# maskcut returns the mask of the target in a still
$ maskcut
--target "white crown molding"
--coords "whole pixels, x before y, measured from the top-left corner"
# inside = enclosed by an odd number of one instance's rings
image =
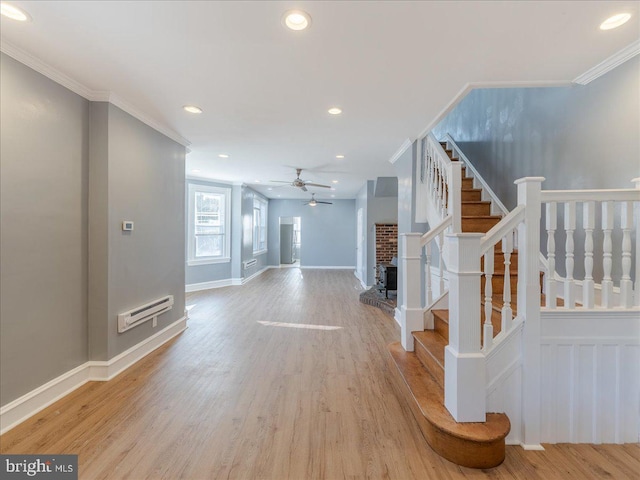
[[[389,160],[390,163],[393,164],[400,158],[408,148],[410,148],[413,143],[413,141],[411,138],[407,138],[402,144],[396,152]]]
[[[111,92],[107,91],[95,91],[85,86],[29,53],[2,39],[0,42],[0,51],[73,92],[90,101],[95,101],[108,102],[116,106],[155,130],[182,145],[186,147],[190,145],[189,141],[171,129],[161,124],[150,116],[135,107],[130,103],[120,98]]]
[[[151,117],[128,102],[114,94],[110,93],[107,101],[159,132],[185,147],[189,146],[191,142],[180,135],[176,132],[162,125]]]
[[[573,83],[585,85],[600,77],[616,67],[637,55],[640,54],[640,40],[637,40],[616,53],[594,67],[593,67],[574,79]]]

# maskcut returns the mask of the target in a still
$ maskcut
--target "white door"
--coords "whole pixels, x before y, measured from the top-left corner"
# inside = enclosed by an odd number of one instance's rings
[[[359,207],[357,214],[357,234],[356,257],[356,276],[362,283],[366,285],[366,280],[364,274],[363,267],[365,263],[363,259],[364,251],[364,242],[363,209]]]

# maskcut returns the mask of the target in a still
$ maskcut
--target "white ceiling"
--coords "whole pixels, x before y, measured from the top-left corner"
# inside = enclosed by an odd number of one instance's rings
[[[302,179],[327,184],[337,179],[335,198],[353,198],[366,179],[395,175],[390,159],[407,139],[413,140],[430,125],[468,83],[532,84],[567,83],[640,38],[639,3],[635,1],[421,1],[327,1],[307,2],[273,1],[12,1],[31,15],[34,21],[24,24],[1,18],[2,43],[24,51],[94,91],[110,91],[136,109],[190,141],[186,175],[248,184],[270,197],[305,198],[309,196],[289,186],[267,191],[269,180],[293,180],[296,167],[303,167]],[[281,24],[282,13],[291,8],[302,8],[313,17],[310,29],[300,32],[287,31]],[[615,30],[599,31],[599,24],[613,14],[625,11],[634,15],[626,25]],[[205,113],[191,116],[181,109],[184,104],[198,104]],[[331,117],[326,110],[336,104],[344,109],[342,116]],[[330,192],[317,188],[319,198],[329,197]],[[218,153],[229,153],[230,159],[218,159]],[[336,160],[336,154],[345,154],[345,160]]]

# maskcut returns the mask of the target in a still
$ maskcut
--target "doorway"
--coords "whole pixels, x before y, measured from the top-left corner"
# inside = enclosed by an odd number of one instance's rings
[[[291,267],[300,266],[301,250],[301,217],[280,217],[279,221],[280,233],[280,265],[283,267]]]

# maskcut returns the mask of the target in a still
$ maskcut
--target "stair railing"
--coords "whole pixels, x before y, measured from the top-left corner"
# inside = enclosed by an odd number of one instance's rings
[[[494,214],[506,215],[509,211],[504,205],[499,198],[485,181],[457,144],[450,134],[446,134],[442,141],[447,143],[447,145],[455,154],[457,159],[466,167],[468,172],[471,172],[475,181],[482,189],[484,195],[486,195],[486,199],[491,201],[491,212]]]
[[[461,233],[461,166],[459,162],[452,161],[431,132],[423,141],[423,153],[420,163],[419,181],[417,188],[421,190],[427,212],[427,220],[431,228],[425,235],[414,233],[401,234],[403,287],[400,310],[401,342],[405,351],[414,351],[412,331],[424,330],[424,312],[422,302],[423,291],[426,305],[430,305],[433,300],[431,266],[435,246],[440,253],[439,262],[440,273],[439,280],[439,294],[444,292],[444,274],[447,262],[447,247],[444,238],[445,232],[454,233]],[[424,275],[420,274],[423,257],[425,262]]]
[[[634,223],[634,204],[640,203],[640,179],[633,179],[636,189],[605,190],[543,191],[541,199],[545,214],[547,274],[545,288],[547,309],[573,310],[578,309],[628,309],[640,306],[640,295],[638,291],[638,275],[640,271],[640,236],[638,230],[639,219]],[[633,253],[632,239],[635,231],[635,270],[636,284],[635,293],[632,279]],[[555,244],[559,224],[564,238],[564,246]],[[564,257],[564,265],[558,265],[558,257]],[[563,277],[556,271],[560,267],[564,267]],[[576,245],[575,237],[585,240]],[[614,277],[618,280],[618,285],[614,287]],[[636,206],[636,217],[640,211]],[[581,216],[581,229],[578,221]],[[577,258],[582,260],[576,265]],[[563,218],[558,218],[562,212]],[[576,276],[582,277],[579,281]]]
[[[522,394],[526,444],[538,444],[540,436],[540,344],[541,336],[540,229],[543,207],[545,212],[546,260],[548,267],[545,284],[547,310],[555,310],[557,314],[589,310],[640,311],[640,287],[638,276],[640,272],[640,179],[634,179],[636,189],[603,190],[541,191],[542,176],[517,179],[519,205],[486,234],[451,234],[446,236],[449,253],[449,343],[445,352],[445,405],[457,422],[484,421],[484,403],[474,401],[483,397],[485,390],[485,362],[488,355],[513,331],[515,321],[522,322],[522,365],[525,372]],[[503,261],[505,274],[501,314],[501,333],[494,338],[491,320],[494,259]],[[516,241],[518,249],[516,315],[514,319],[511,286],[511,259]],[[562,214],[564,248],[559,251],[555,243],[559,210]],[[480,341],[480,303],[469,299],[484,298],[483,346]],[[556,258],[564,257],[565,277],[560,277],[556,271]],[[575,242],[580,210],[582,218],[583,241]],[[583,258],[580,264],[585,269],[576,274],[576,257]],[[602,231],[601,250],[594,247]],[[600,266],[602,270],[596,275],[594,266]],[[635,268],[635,290],[633,280],[633,268]],[[635,233],[635,255],[632,242]],[[575,280],[576,276],[584,277],[582,281]],[[597,223],[597,213],[601,214]]]

